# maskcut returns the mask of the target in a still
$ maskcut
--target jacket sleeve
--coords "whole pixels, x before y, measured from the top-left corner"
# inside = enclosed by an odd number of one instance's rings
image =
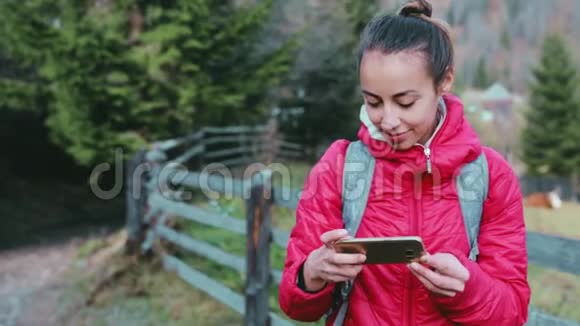
[[[341,178],[345,152],[349,141],[339,140],[332,144],[320,160],[312,169],[305,183],[296,211],[296,223],[290,234],[284,268],[281,283],[279,289],[279,303],[282,310],[292,319],[306,322],[319,320],[331,307],[334,284],[330,283],[318,292],[307,292],[298,287],[298,274],[310,252],[321,246],[320,236],[325,232],[335,229],[343,228],[341,208],[341,192],[342,182]]]
[[[486,149],[490,173],[488,198],[485,203],[478,242],[480,251],[477,262],[469,260],[465,252],[452,252],[469,271],[470,277],[465,286],[464,292],[459,293],[454,297],[445,297],[432,295],[433,300],[437,301],[447,317],[454,322],[466,325],[523,325],[527,320],[531,292],[527,280],[527,264],[526,233],[523,212],[523,203],[518,179],[506,161],[495,151]]]

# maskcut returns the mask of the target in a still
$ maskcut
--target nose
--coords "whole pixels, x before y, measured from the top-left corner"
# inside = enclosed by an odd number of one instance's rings
[[[397,128],[401,123],[401,121],[398,113],[396,109],[385,106],[382,117],[381,124],[381,128],[384,130],[393,130]]]

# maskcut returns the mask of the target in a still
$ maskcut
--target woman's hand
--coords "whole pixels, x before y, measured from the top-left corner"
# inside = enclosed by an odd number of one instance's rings
[[[466,283],[470,277],[469,272],[454,255],[447,253],[438,253],[431,255],[428,254],[421,257],[420,262],[428,266],[427,267],[421,264],[415,262],[408,265],[412,273],[431,291],[438,294],[453,297],[458,292],[463,292]]]
[[[334,242],[342,239],[351,238],[345,229],[338,229],[329,231],[321,235],[321,240],[323,244],[320,248],[313,250],[305,261],[303,269],[305,286],[308,291],[317,291],[323,288],[329,282],[340,282],[353,279],[359,274],[363,267],[362,263],[366,260],[365,254],[351,254],[337,253],[333,246]]]

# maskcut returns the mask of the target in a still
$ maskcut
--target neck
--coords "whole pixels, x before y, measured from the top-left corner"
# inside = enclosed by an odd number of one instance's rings
[[[420,139],[418,143],[422,145],[426,145],[427,141],[433,136],[437,128],[437,127],[441,121],[442,117],[442,113],[440,108],[438,105],[437,109],[436,116],[428,132]]]
[[[418,143],[422,145],[426,145],[429,140],[434,135],[437,128],[442,121],[444,113],[444,107],[443,109],[439,103],[437,106],[437,111],[435,114],[435,119],[431,125],[431,127],[427,133],[420,139]]]

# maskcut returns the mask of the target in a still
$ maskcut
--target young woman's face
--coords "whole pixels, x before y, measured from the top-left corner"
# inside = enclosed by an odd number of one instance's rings
[[[450,71],[440,86],[436,89],[432,78],[428,72],[425,60],[420,53],[408,51],[390,54],[377,50],[371,50],[364,53],[360,66],[360,81],[365,104],[371,121],[380,131],[396,150],[406,150],[418,143],[425,144],[435,129],[438,100],[442,92],[449,91],[454,76]]]

